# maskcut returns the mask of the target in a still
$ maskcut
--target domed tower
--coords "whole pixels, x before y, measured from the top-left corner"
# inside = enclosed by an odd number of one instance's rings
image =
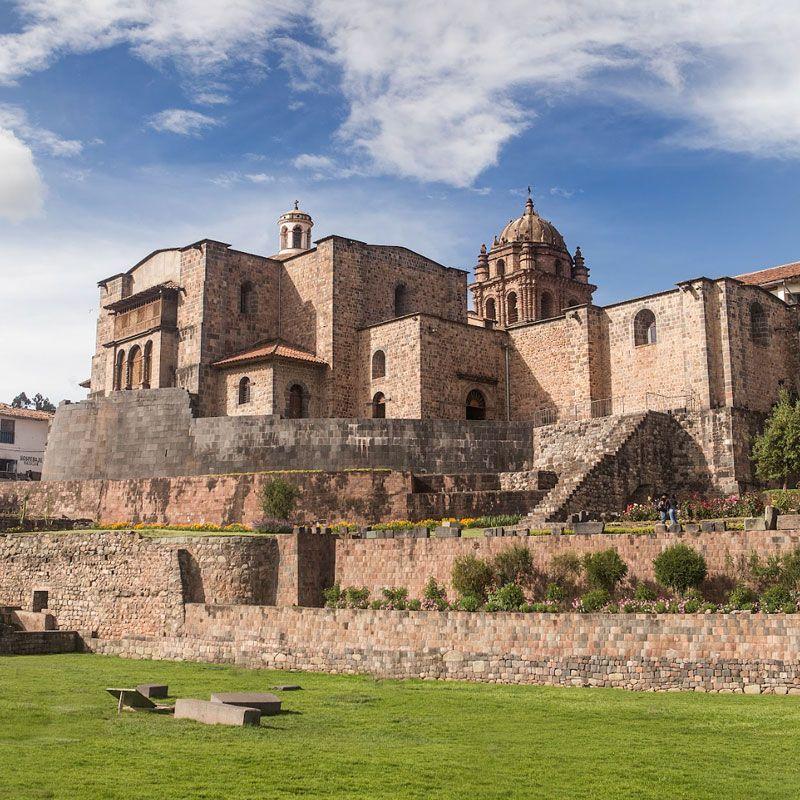
[[[311,248],[311,230],[314,224],[310,215],[299,209],[299,201],[295,200],[293,210],[283,213],[278,221],[280,241],[279,255],[288,256],[303,252]]]
[[[570,254],[560,233],[550,222],[540,217],[536,211],[530,192],[521,217],[511,220],[496,237],[488,253],[482,246],[475,272],[475,282],[471,286],[476,314],[485,319],[493,319],[498,326],[505,326],[560,316],[565,308],[589,303],[596,287],[588,282],[589,271],[579,247],[574,258]]]

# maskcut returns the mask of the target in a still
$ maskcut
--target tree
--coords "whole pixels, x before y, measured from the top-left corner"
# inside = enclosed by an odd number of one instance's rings
[[[44,411],[54,413],[56,409],[53,403],[48,399],[38,392],[31,400],[23,391],[13,399],[11,404],[13,408],[32,408],[38,411]]]
[[[787,390],[782,389],[777,402],[766,421],[763,433],[756,437],[752,451],[752,456],[758,476],[763,480],[772,481],[781,481],[783,488],[787,488],[788,476],[800,473],[800,399],[792,400]]]

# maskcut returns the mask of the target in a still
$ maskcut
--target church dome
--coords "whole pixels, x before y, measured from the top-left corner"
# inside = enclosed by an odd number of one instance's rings
[[[509,222],[502,231],[499,237],[499,243],[503,244],[507,242],[528,242],[544,244],[560,250],[566,250],[566,246],[563,238],[556,228],[548,221],[540,217],[535,211],[532,199],[529,197],[526,202],[525,209],[522,216]]]

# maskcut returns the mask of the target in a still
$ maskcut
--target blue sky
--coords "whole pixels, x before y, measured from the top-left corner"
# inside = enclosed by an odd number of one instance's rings
[[[213,237],[264,255],[277,250],[276,218],[296,197],[315,218],[315,236],[336,233],[379,243],[403,244],[453,267],[472,268],[479,247],[521,211],[527,184],[533,185],[537,209],[560,229],[571,249],[581,244],[602,304],[663,289],[688,276],[733,274],[800,259],[797,217],[800,200],[800,68],[796,54],[800,17],[788,2],[647,2],[514,0],[486,3],[309,0],[291,7],[267,0],[99,0],[17,0],[0,5],[0,310],[6,326],[0,351],[0,400],[22,391],[79,400],[93,349],[98,279],[127,268],[152,249]]]

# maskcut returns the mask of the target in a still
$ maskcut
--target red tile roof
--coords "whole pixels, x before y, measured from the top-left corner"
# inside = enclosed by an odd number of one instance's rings
[[[782,280],[800,277],[800,261],[761,270],[736,276],[736,279],[741,281],[747,284],[764,286],[778,282]]]
[[[15,408],[5,403],[0,403],[0,416],[5,417],[10,417],[50,421],[53,417],[53,413],[49,412],[23,408]]]
[[[259,343],[244,351],[215,362],[212,366],[219,367],[227,367],[245,363],[268,360],[275,358],[280,358],[303,362],[321,366],[327,366],[327,362],[319,358],[314,354],[278,340],[271,340]]]

